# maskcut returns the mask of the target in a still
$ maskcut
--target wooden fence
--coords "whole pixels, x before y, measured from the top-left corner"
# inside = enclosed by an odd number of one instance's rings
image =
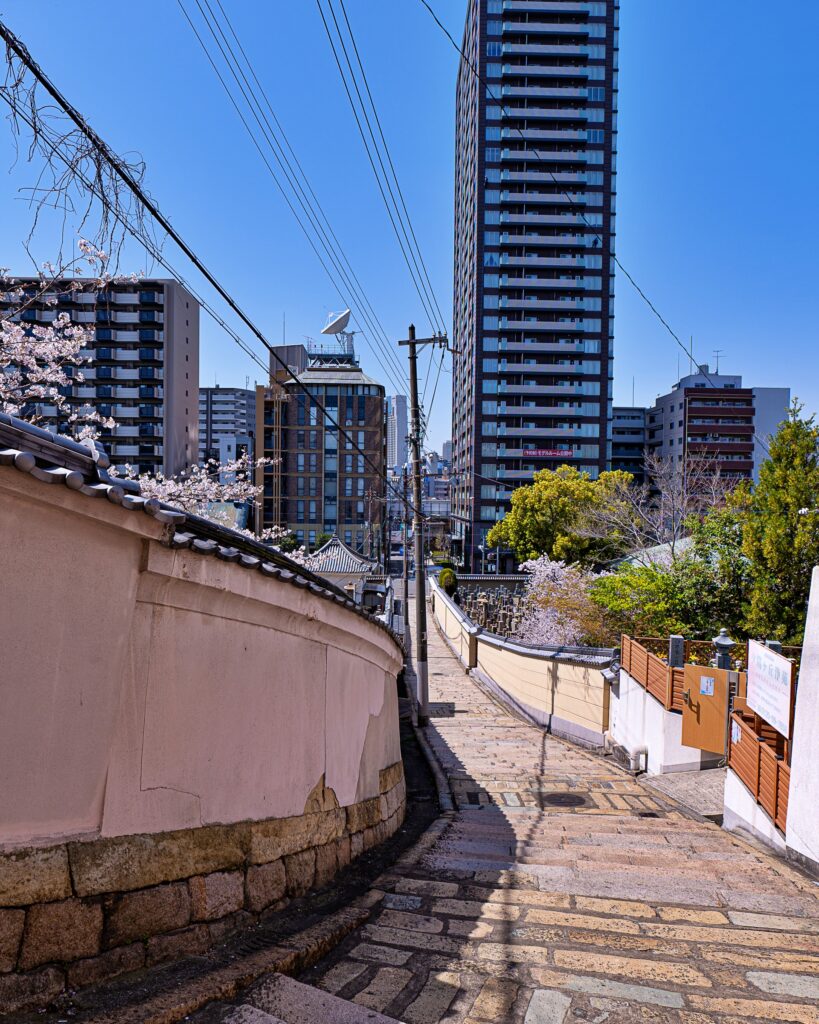
[[[662,658],[635,639],[623,635],[621,639],[621,664],[631,677],[668,710],[681,711],[683,706],[684,668],[670,668]],[[668,641],[662,641],[655,638],[640,638],[641,641],[651,639],[653,648],[658,649],[657,644],[664,643],[667,652]]]
[[[787,815],[790,769],[783,752],[778,752],[784,745],[784,738],[779,736],[769,727],[765,727],[762,734],[758,733],[754,715],[746,711],[735,711],[731,715],[728,764],[752,794],[757,802],[781,831],[785,831]]]

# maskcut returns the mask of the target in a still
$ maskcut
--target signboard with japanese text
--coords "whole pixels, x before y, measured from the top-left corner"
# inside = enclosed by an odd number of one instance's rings
[[[750,640],[748,646],[747,706],[784,737],[789,738],[791,705],[792,665],[790,661],[775,651],[758,642]]]

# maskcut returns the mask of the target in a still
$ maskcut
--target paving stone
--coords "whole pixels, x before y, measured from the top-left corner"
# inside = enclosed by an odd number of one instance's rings
[[[416,999],[403,1011],[402,1018],[409,1024],[437,1024],[449,1008],[458,992],[460,981],[458,974],[450,972],[439,972],[430,976]]]
[[[355,958],[381,964],[401,965],[406,964],[412,955],[411,951],[397,949],[387,946],[382,946],[372,943],[365,942],[357,945],[351,950],[350,955]]]
[[[680,1009],[684,1004],[682,995],[676,992],[652,987],[623,983],[609,979],[565,974],[540,968],[532,968],[532,976],[541,984],[553,986],[593,995],[610,996],[620,999]],[[691,996],[691,1000],[699,997]]]
[[[786,916],[737,911],[729,911],[728,916],[732,924],[742,927],[757,928],[798,932],[806,932],[819,933],[819,919],[809,919]],[[815,913],[819,914],[819,908],[814,908]]]
[[[381,1012],[399,995],[413,977],[412,972],[405,969],[390,967],[385,967],[379,969],[367,986],[353,997],[354,1002],[369,1009]]]
[[[571,1005],[571,998],[562,992],[546,989],[538,989],[533,994],[525,1015],[524,1024],[563,1024]]]
[[[819,978],[808,976],[772,972],[750,971],[746,974],[747,979],[755,986],[765,992],[777,995],[782,995],[799,998],[811,999],[819,1006]]]
[[[575,950],[556,949],[553,954],[554,964],[559,967],[584,972],[609,974],[618,977],[626,977],[652,983],[659,983],[709,988],[713,985],[707,977],[690,965],[648,959],[611,956]]]
[[[438,933],[443,931],[445,922],[441,918],[398,911],[387,910],[381,913],[377,919],[379,927],[402,928],[430,933]]]
[[[422,904],[422,900],[420,896],[401,895],[390,893],[384,894],[383,904],[385,908],[406,911],[419,909]]]
[[[512,981],[498,978],[491,978],[485,981],[477,998],[471,1009],[471,1016],[493,1022],[503,1022],[509,1019],[511,1011],[519,990],[519,985]]]
[[[318,983],[319,987],[333,994],[337,994],[367,970],[367,965],[345,960],[331,968],[327,973],[322,976]]]
[[[794,1024],[819,1024],[819,1009],[805,1004],[784,1003],[780,1001],[767,1001],[725,997],[705,997],[691,994],[688,1001],[693,1008],[719,1014],[735,1014],[743,1018],[751,1017],[770,1022],[794,1022]]]

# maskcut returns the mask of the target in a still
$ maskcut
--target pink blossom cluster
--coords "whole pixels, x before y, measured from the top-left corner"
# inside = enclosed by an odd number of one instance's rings
[[[587,624],[583,615],[588,603],[589,584],[598,577],[575,564],[550,560],[546,555],[520,564],[520,570],[530,574],[526,587],[526,608],[516,636],[525,643],[547,646],[576,646],[582,644],[586,636]]]

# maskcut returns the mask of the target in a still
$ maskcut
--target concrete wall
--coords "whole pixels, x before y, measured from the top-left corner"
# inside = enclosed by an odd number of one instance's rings
[[[785,852],[786,845],[782,835],[769,817],[734,771],[728,768],[726,774],[724,793],[723,827],[728,830],[740,828],[749,832],[757,838],[781,852]]]
[[[681,741],[682,717],[679,713],[667,710],[622,668],[619,674],[619,682],[611,687],[610,714],[610,739],[629,754],[646,747],[648,753],[640,761],[641,768],[645,764],[648,774],[660,774],[678,771],[696,770],[718,764],[719,759],[696,748],[683,745]]]
[[[111,917],[122,892],[185,880],[176,898],[188,908],[195,886],[229,887],[232,896],[221,906],[248,914],[328,879],[340,863],[395,831],[403,818],[404,786],[399,742],[396,676],[403,662],[401,649],[388,630],[308,588],[208,555],[164,544],[172,530],[147,515],[0,466],[0,534],[3,538],[0,699],[0,971],[47,968],[60,983],[81,984],[88,975],[63,967],[119,945]],[[226,915],[189,910],[157,919],[162,932]],[[54,938],[37,953],[33,921],[52,937],[83,933],[83,942],[64,945]],[[258,896],[260,866],[269,865],[271,900]],[[211,940],[196,924],[196,950]],[[215,872],[230,873],[231,878],[192,883]],[[287,842],[262,840],[284,830]],[[146,908],[166,895],[144,897]],[[150,925],[140,934],[150,945]],[[178,952],[192,951],[180,938]]]
[[[790,851],[799,859],[805,859],[812,870],[819,875],[819,740],[816,732],[819,721],[819,566],[813,572],[807,622],[800,667],[794,721],[786,839]]]
[[[447,642],[462,664],[502,699],[539,725],[581,743],[599,746],[603,744],[605,732],[608,728],[609,696],[600,665],[584,664],[582,657],[523,645],[488,634],[470,622],[461,610],[439,587],[436,580],[430,579],[430,586],[434,616]]]

